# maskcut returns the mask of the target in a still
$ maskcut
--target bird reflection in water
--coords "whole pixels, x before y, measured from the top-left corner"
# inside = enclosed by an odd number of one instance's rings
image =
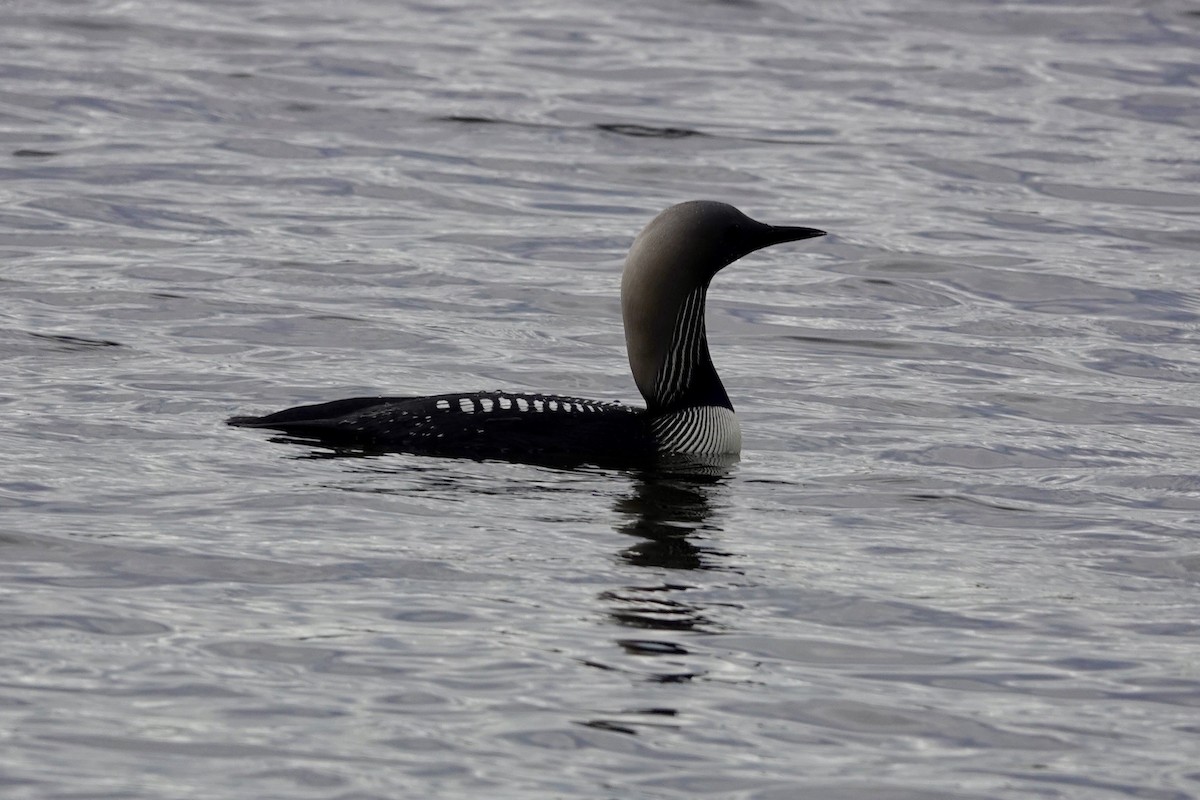
[[[617,527],[618,532],[643,540],[622,551],[622,557],[633,566],[654,567],[677,570],[711,569],[716,567],[715,558],[727,554],[696,544],[691,535],[706,527],[712,510],[708,495],[725,479],[725,474],[672,474],[648,473],[641,475],[632,495],[622,498],[616,505],[616,513],[626,521]]]
[[[699,463],[692,456],[686,464],[673,464],[670,468],[628,473],[634,484],[614,503],[615,531],[638,540],[617,552],[619,558],[634,569],[629,577],[646,568],[658,579],[652,582],[635,582],[599,593],[598,597],[609,618],[624,630],[642,633],[614,638],[618,654],[613,658],[588,658],[580,662],[598,670],[624,672],[639,681],[659,684],[686,683],[705,676],[707,669],[695,663],[686,635],[721,633],[725,626],[710,615],[715,605],[711,599],[689,600],[695,589],[686,574],[717,571],[733,574],[738,571],[722,562],[731,555],[705,543],[706,535],[720,529],[712,522],[716,499],[721,494],[736,457]],[[416,484],[376,486],[360,484],[339,487],[348,491],[394,494],[427,491],[451,494],[467,491],[507,496],[505,487],[481,476],[481,485],[465,485],[462,475],[447,475],[442,464],[433,461],[427,470],[407,461],[402,469],[376,463],[362,472],[404,477]],[[669,706],[622,708],[574,721],[589,728],[634,735],[644,728],[675,727],[679,710]],[[381,454],[354,449],[317,448],[295,458],[363,459],[369,463]]]
[[[640,475],[632,493],[618,500],[615,511],[622,520],[617,527],[619,533],[639,538],[638,542],[622,550],[619,555],[632,566],[680,571],[680,577],[646,585],[633,585],[603,592],[599,597],[610,606],[609,616],[621,626],[649,631],[694,632],[715,632],[720,626],[709,617],[704,606],[687,600],[686,595],[691,588],[681,573],[688,571],[726,569],[719,560],[728,554],[697,541],[704,531],[711,530],[712,496],[727,479],[727,467],[710,467],[704,470],[685,472],[651,472]],[[679,643],[638,638],[617,640],[627,654],[644,656],[683,655],[687,652]],[[663,674],[659,680],[679,680],[680,676]]]

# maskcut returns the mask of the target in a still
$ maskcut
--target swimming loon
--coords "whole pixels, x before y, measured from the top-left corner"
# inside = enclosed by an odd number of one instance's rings
[[[649,466],[666,457],[736,456],[741,450],[741,431],[729,399],[709,356],[704,315],[708,285],[718,271],[745,255],[771,245],[825,235],[823,231],[805,227],[773,226],[757,222],[728,204],[712,201],[689,201],[668,208],[653,219],[635,239],[626,259],[621,284],[621,301],[628,358],[635,382],[646,403],[645,410],[612,402],[534,393],[487,392],[416,397],[362,397],[297,407],[258,417],[239,416],[228,419],[230,425],[277,430],[332,446],[454,457],[563,465],[590,464],[619,467]]]

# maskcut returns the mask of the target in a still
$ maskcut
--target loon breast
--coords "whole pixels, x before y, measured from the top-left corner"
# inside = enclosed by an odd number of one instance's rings
[[[665,456],[735,456],[741,450],[741,429],[709,354],[704,317],[706,293],[711,279],[724,267],[748,253],[775,244],[825,235],[813,228],[768,225],[754,221],[726,203],[693,201],[670,207],[652,220],[634,241],[625,263],[621,286],[622,310],[630,368],[647,407],[636,408],[615,403],[548,394],[495,391],[415,397],[361,397],[296,407],[262,416],[239,416],[227,420],[231,425],[274,430],[331,446],[453,457],[571,465],[584,463],[619,467],[648,465]]]
[[[695,406],[652,418],[649,424],[658,450],[662,452],[706,456],[731,455],[740,453],[742,442],[740,425],[732,409],[722,406]]]

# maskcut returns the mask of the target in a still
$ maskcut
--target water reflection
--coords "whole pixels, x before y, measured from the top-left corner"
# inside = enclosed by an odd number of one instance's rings
[[[678,474],[646,473],[640,474],[632,494],[619,500],[614,510],[622,522],[615,528],[618,532],[641,539],[637,543],[622,551],[621,556],[633,566],[686,570],[713,568],[722,553],[696,544],[691,535],[705,526],[712,512],[710,493],[725,480],[726,474],[720,472],[715,474]]]
[[[711,545],[712,534],[720,530],[712,521],[736,458],[717,462],[688,460],[634,472],[601,470],[607,482],[632,481],[613,503],[614,531],[632,540],[615,553],[630,569],[623,571],[622,585],[600,591],[596,596],[603,612],[617,627],[614,657],[583,661],[596,669],[626,671],[639,680],[654,683],[683,683],[705,675],[708,668],[694,663],[687,640],[679,634],[725,632],[706,593],[699,592],[699,573],[737,571],[726,563],[731,554]],[[392,479],[384,486],[357,483],[339,488],[357,492],[399,494],[414,492],[460,498],[463,493],[512,496],[514,478],[487,471],[471,476],[456,468],[447,472],[445,459],[407,460],[400,469],[366,451],[313,448],[294,458],[356,458],[372,464],[362,472],[405,477],[400,486]],[[549,480],[532,482],[524,472],[519,482],[523,490],[567,492],[578,491],[571,480],[580,476],[579,470],[553,470]],[[632,733],[630,717],[638,721],[645,711],[621,711],[622,720],[590,719],[580,724]],[[670,709],[657,709],[656,715],[675,713]]]
[[[705,675],[708,668],[695,662],[686,640],[678,634],[717,632],[722,627],[710,614],[711,603],[700,602],[685,573],[730,569],[721,563],[728,554],[706,544],[706,534],[713,531],[714,500],[728,479],[731,463],[701,465],[689,464],[687,468],[638,473],[630,492],[615,502],[616,531],[638,541],[621,550],[618,556],[631,567],[648,568],[654,579],[601,592],[597,597],[607,608],[608,617],[622,629],[636,629],[639,634],[615,638],[618,654],[611,664],[592,664],[603,669],[625,669],[647,683],[673,684],[690,682]],[[673,708],[620,709],[605,717],[580,720],[580,724],[636,736],[643,727],[661,727],[679,712]]]
[[[703,606],[686,598],[693,587],[685,580],[684,572],[731,569],[722,563],[729,554],[707,544],[705,534],[712,531],[713,500],[727,481],[736,458],[675,461],[656,468],[627,473],[634,480],[629,492],[618,497],[613,507],[616,531],[636,541],[618,551],[618,557],[631,567],[650,569],[655,581],[632,583],[603,591],[597,596],[607,606],[609,617],[622,627],[645,630],[714,632],[720,628]],[[316,447],[292,457],[299,459],[363,459],[372,462],[371,473],[401,474],[419,484],[377,486],[357,485],[340,487],[350,491],[391,494],[413,491],[459,493],[508,494],[512,485],[488,475],[475,482],[459,474],[446,474],[442,460],[431,461],[428,468],[409,462],[400,470],[374,460],[380,455],[356,449]],[[672,652],[678,645],[638,640],[618,640],[626,651],[655,656]],[[661,569],[678,573],[678,578],[662,579]],[[291,437],[273,437],[273,441],[296,443]],[[542,484],[540,492],[550,486]]]
[[[728,554],[702,543],[702,532],[711,530],[712,498],[728,478],[728,464],[717,467],[687,472],[647,472],[639,474],[631,493],[616,502],[615,511],[619,521],[616,531],[639,540],[620,552],[620,557],[633,567],[683,571],[726,569],[720,562]],[[686,598],[691,588],[680,574],[679,579],[661,580],[644,584],[634,584],[603,592],[598,597],[608,605],[610,618],[623,627],[662,631],[713,631],[719,627],[702,605]],[[678,643],[641,639],[622,639],[617,642],[626,652],[639,655],[679,655],[684,652]]]

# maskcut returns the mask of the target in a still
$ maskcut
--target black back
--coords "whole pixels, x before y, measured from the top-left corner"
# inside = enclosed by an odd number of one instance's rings
[[[559,466],[589,464],[611,467],[638,467],[654,463],[656,449],[645,411],[620,404],[542,394],[487,392],[416,397],[375,397],[353,398],[293,408],[260,417],[234,417],[228,421],[230,425],[271,429],[333,447],[475,459],[490,459]]]

